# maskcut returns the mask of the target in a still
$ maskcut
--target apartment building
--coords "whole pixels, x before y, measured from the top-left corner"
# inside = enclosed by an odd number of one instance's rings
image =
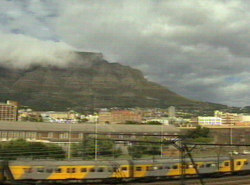
[[[8,99],[7,103],[0,103],[0,121],[17,121],[18,113],[18,102],[13,101],[9,101]]]
[[[127,110],[114,110],[116,111],[104,112],[100,112],[99,115],[99,123],[126,123],[124,122],[128,121],[142,122],[142,117],[140,113],[135,112]]]

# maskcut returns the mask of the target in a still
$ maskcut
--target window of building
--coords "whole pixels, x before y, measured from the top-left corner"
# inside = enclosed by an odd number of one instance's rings
[[[69,133],[67,132],[62,133],[60,135],[60,139],[68,139],[69,137]]]
[[[53,132],[48,132],[48,138],[53,138]]]

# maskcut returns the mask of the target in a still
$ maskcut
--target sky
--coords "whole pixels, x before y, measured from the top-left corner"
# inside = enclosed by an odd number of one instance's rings
[[[250,105],[250,61],[250,4],[244,0],[143,0],[137,1],[131,0],[23,0],[0,0],[0,63],[6,60],[5,64],[20,67],[27,66],[31,63],[48,62],[59,64],[72,59],[72,50],[101,52],[108,61],[120,63],[141,70],[147,79],[159,83],[184,96],[196,100],[220,103],[232,106],[243,106]]]

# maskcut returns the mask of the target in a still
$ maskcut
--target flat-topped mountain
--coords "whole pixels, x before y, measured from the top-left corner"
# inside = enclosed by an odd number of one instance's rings
[[[22,105],[26,105],[38,110],[62,110],[71,109],[80,110],[86,107],[137,107],[167,107],[171,105],[190,105],[199,103],[183,97],[158,84],[151,82],[144,78],[142,72],[133,68],[116,63],[110,63],[103,59],[102,55],[97,53],[79,52],[74,60],[64,65],[59,66],[51,65],[33,65],[26,69],[14,68],[0,66],[0,101],[4,101],[8,99],[19,101]]]

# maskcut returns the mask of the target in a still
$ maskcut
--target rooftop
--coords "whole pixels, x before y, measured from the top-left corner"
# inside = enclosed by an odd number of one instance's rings
[[[16,122],[0,121],[0,131],[8,130],[13,131],[63,131],[67,131],[71,130],[73,132],[77,132],[94,133],[95,131],[95,124],[74,124],[56,123],[34,122]],[[165,133],[172,134],[179,133],[179,129],[171,125],[136,125],[114,124],[97,124],[97,127],[98,133],[159,133],[163,131]]]

